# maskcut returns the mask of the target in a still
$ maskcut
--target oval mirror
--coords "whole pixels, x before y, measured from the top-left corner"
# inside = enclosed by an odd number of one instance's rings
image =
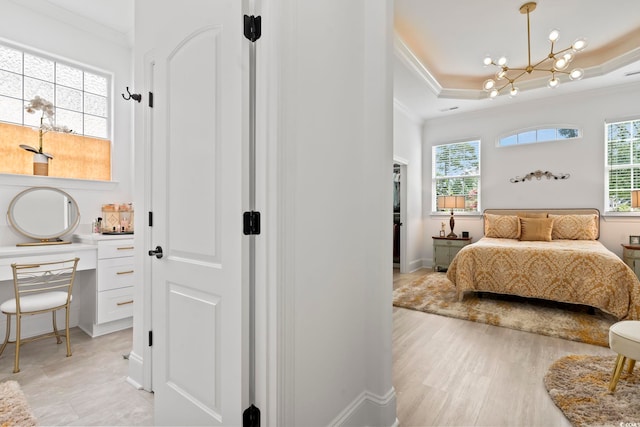
[[[78,226],[80,219],[78,205],[70,195],[59,189],[48,187],[33,187],[19,193],[12,200],[8,209],[7,216],[9,224],[18,232],[27,237],[39,240],[37,242],[18,244],[18,246],[27,245],[52,244],[70,243],[59,238],[71,232]]]

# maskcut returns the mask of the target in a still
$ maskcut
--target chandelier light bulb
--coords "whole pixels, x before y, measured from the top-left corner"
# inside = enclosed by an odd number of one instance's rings
[[[499,92],[499,91],[495,88],[489,92],[489,98],[492,99],[498,96]]]
[[[559,83],[560,83],[558,79],[554,78],[556,77],[554,75],[548,82],[547,86],[550,88],[554,88],[558,87]]]
[[[556,42],[559,38],[559,32],[557,29],[553,29],[550,33],[548,37],[550,42]]]
[[[510,91],[510,97],[514,97],[518,95],[519,89],[516,87],[512,87],[512,89]]]
[[[492,79],[487,79],[483,84],[483,88],[485,91],[489,91],[495,87],[495,81]]]
[[[483,61],[483,64],[486,66],[491,65],[493,62],[492,58],[490,56],[486,56]]]
[[[571,80],[580,80],[584,75],[584,71],[578,67],[570,72],[569,76]]]
[[[506,70],[505,69],[501,69],[496,72],[495,76],[497,80],[501,80],[505,78],[506,74]]]
[[[586,39],[582,38],[578,38],[580,39],[575,40],[572,46],[573,51],[578,52],[582,50],[586,47],[587,43]]]
[[[502,67],[506,65],[507,63],[507,58],[503,56],[497,60],[497,65],[501,66]]]
[[[558,59],[557,59],[554,64],[554,68],[557,70],[561,70],[565,69],[568,65],[568,61],[563,57]]]
[[[570,63],[573,59],[573,53],[569,52],[568,52],[563,55],[565,56],[563,56],[567,63]]]

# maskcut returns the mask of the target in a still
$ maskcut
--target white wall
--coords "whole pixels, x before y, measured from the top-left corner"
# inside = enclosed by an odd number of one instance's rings
[[[393,141],[393,151],[394,159],[401,159],[406,161],[406,201],[406,211],[403,225],[406,229],[406,260],[409,272],[422,267],[424,263],[424,244],[422,206],[422,131],[421,120],[414,116],[401,105],[395,104],[394,108]],[[427,243],[431,244],[430,238]]]
[[[440,222],[447,217],[431,215],[431,147],[438,144],[476,138],[481,139],[481,209],[494,208],[573,208],[583,207],[597,208],[604,214],[605,191],[604,120],[639,117],[640,84],[621,87],[595,90],[578,94],[559,94],[550,99],[514,104],[498,108],[426,121],[424,125],[424,141],[423,162],[425,241],[437,234]],[[524,128],[550,124],[573,124],[583,129],[583,137],[579,140],[543,143],[501,148],[495,147],[498,135]],[[640,234],[640,217],[602,216],[600,242],[619,255],[623,252],[620,244],[628,242],[628,236]],[[549,171],[555,174],[568,173],[571,177],[566,180],[534,180],[511,184],[510,179],[536,170]],[[480,218],[456,215],[456,231],[468,230],[475,239],[482,237],[482,222]],[[428,245],[427,258],[433,259],[432,246]]]
[[[125,86],[132,86],[131,50],[126,44],[126,38],[103,31],[93,35],[85,30],[92,25],[61,12],[54,20],[49,13],[55,9],[38,10],[40,2],[28,0],[18,2],[0,0],[0,38],[33,49],[74,62],[113,73],[113,97],[112,116],[114,125],[112,143],[112,183],[44,177],[7,175],[0,174],[0,212],[6,212],[11,199],[19,192],[32,186],[50,186],[60,188],[68,192],[79,203],[81,222],[77,232],[89,232],[92,220],[100,216],[102,203],[133,202],[133,181],[132,177],[133,157],[131,102],[124,101],[120,95]],[[0,246],[11,245],[25,240],[8,227],[7,221],[0,221]]]
[[[281,356],[288,369],[283,378],[285,417],[279,425],[388,425],[395,423],[395,396],[391,379],[392,205],[391,176],[393,156],[391,48],[392,12],[391,1],[343,0],[308,1],[289,0],[281,2],[279,61],[282,106],[281,127],[283,195],[282,229],[277,231],[284,246],[280,265],[285,269],[282,288],[291,303],[282,308],[287,323],[282,326],[292,334]]]

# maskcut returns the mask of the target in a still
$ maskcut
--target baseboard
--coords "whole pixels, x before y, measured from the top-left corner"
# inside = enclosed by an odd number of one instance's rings
[[[133,320],[132,316],[127,318],[121,319],[101,324],[89,323],[84,323],[80,322],[79,327],[81,329],[86,333],[93,338],[132,327],[133,325]]]
[[[129,368],[128,370],[129,374],[126,381],[137,389],[143,389],[143,380],[144,376],[143,373],[144,371],[143,358],[138,355],[132,351],[129,355]]]
[[[413,261],[408,264],[408,272],[414,272],[422,268],[424,268],[425,262],[423,259],[418,259]]]
[[[329,424],[331,426],[352,426],[391,427],[399,425],[396,415],[396,398],[395,389],[392,387],[383,397],[367,391],[362,393]]]

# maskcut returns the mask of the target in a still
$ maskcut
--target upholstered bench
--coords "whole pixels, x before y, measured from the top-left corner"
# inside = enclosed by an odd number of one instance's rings
[[[631,374],[635,365],[636,360],[640,359],[640,321],[621,321],[612,325],[609,330],[609,347],[618,354],[615,367],[609,387],[610,392],[614,392],[624,366],[626,359],[630,358],[628,373]]]

